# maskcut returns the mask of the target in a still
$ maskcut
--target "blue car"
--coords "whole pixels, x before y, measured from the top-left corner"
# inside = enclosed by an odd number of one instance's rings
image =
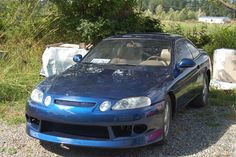
[[[118,35],[107,38],[103,40],[98,44],[82,59],[81,55],[77,55],[73,58],[76,64],[61,74],[52,76],[41,82],[33,91],[26,105],[26,115],[27,123],[26,130],[28,135],[39,140],[78,146],[106,148],[123,148],[138,147],[167,140],[172,119],[176,112],[191,102],[191,104],[200,107],[208,104],[209,82],[211,74],[211,65],[209,56],[201,50],[199,50],[187,39],[178,35],[159,33],[151,33],[149,34],[134,34]]]

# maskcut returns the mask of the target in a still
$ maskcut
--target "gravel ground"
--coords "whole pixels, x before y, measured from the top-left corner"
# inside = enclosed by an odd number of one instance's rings
[[[181,157],[220,157],[229,156],[236,157],[236,123],[230,119],[228,113],[230,109],[226,107],[209,106],[204,108],[198,109],[189,108],[184,110],[177,114],[174,120],[173,119],[171,134],[167,144],[163,145],[157,145],[157,144],[135,149],[116,150],[87,148],[63,146],[55,144],[45,143],[40,145],[39,141],[28,137],[25,132],[25,125],[23,124],[15,126],[10,126],[1,122],[0,127],[0,156],[32,156],[37,157],[60,156],[95,157],[110,157],[108,156],[116,157],[120,156],[125,157],[137,156],[144,157]]]

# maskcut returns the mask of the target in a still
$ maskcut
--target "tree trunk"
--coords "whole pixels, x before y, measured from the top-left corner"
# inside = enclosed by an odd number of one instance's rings
[[[236,11],[236,4],[232,3],[228,2],[230,1],[221,0],[217,0],[224,5],[224,6],[228,8]]]

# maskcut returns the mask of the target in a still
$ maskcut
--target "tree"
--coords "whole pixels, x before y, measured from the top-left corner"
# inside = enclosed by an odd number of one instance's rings
[[[98,43],[101,39],[111,35],[118,34],[122,34],[130,32],[150,32],[148,31],[156,32],[160,32],[162,31],[159,20],[144,16],[135,10],[137,7],[137,0],[75,0],[49,0],[57,6],[59,13],[61,21],[60,26],[59,26],[62,32],[61,34],[67,34],[66,37],[70,36],[72,41],[79,41],[90,43]]]
[[[228,8],[236,11],[236,1],[231,1],[231,2],[227,0],[216,0],[219,2],[224,5],[224,6]]]
[[[162,5],[158,5],[155,10],[156,15],[159,19],[163,19],[165,14],[166,14],[165,10],[163,9]]]
[[[235,14],[236,12],[232,12],[232,7],[235,6],[236,8],[236,0],[138,0],[138,4],[140,5],[141,10],[148,10],[148,9],[154,13],[152,14],[155,14],[155,10],[152,9],[155,8],[160,5],[162,6],[166,13],[167,12],[172,8],[176,11],[177,10],[181,10],[185,8],[187,8],[191,10],[192,11],[198,12],[199,9],[207,15],[205,16],[226,16],[230,15],[231,17],[235,16]],[[229,5],[227,8],[225,6],[227,5],[221,5],[223,4],[219,2],[221,1]],[[230,8],[229,6],[232,6],[230,10],[229,8]]]

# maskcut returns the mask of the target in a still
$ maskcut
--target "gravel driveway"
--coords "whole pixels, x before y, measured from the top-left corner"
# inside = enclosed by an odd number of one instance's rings
[[[182,156],[191,157],[220,157],[229,156],[236,157],[234,153],[234,149],[236,142],[236,124],[228,114],[230,109],[226,107],[208,106],[208,107],[197,109],[192,108],[186,109],[177,114],[172,124],[171,136],[166,145],[153,145],[135,149],[117,150],[87,148],[62,146],[54,144],[45,143],[41,145],[38,141],[27,136],[25,132],[25,125],[10,126],[1,122],[0,127],[0,156],[32,156],[36,157],[59,156],[96,157],[110,157],[108,156],[116,157],[120,156],[125,157],[137,156],[144,157],[178,157]]]

